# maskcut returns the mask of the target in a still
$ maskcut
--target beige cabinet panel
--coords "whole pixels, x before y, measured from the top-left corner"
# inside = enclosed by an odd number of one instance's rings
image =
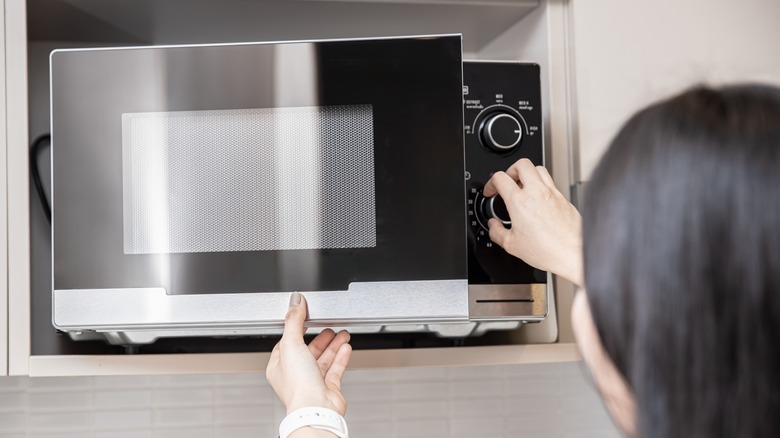
[[[628,2],[621,0],[571,0],[571,37],[575,66],[577,109],[574,123],[577,131],[574,155],[577,181],[586,181],[614,135],[629,116],[645,105],[699,83],[718,84],[734,82],[759,81],[780,85],[780,60],[777,44],[780,39],[780,3],[775,0],[748,0],[737,2],[729,0],[656,0],[649,2]]]
[[[8,231],[2,244],[7,244],[7,263],[1,263],[7,270],[2,276],[7,277],[8,307],[8,373],[12,375],[27,374],[27,361],[25,356],[29,355],[29,294],[29,238],[28,161],[26,51],[25,43],[26,39],[25,4],[24,0],[5,0],[4,30],[5,42],[5,74],[6,148],[4,156],[7,161],[2,168],[6,171],[4,193],[7,197],[3,205],[3,218],[8,221],[3,229]]]
[[[0,376],[8,374],[8,292],[7,235],[7,182],[6,173],[7,163],[6,159],[7,145],[6,112],[6,91],[7,85],[5,72],[6,68],[6,54],[4,51],[0,59],[0,100],[3,104],[0,108],[0,231],[0,279]],[[0,21],[0,43],[5,46],[5,1],[0,1],[2,17]]]

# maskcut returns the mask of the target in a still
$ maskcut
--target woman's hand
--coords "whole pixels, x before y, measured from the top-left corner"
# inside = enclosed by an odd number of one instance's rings
[[[306,346],[303,337],[305,331],[304,322],[307,316],[307,304],[305,298],[297,291],[291,295],[289,311],[286,316],[283,337],[273,350],[266,372],[267,379],[285,406],[288,414],[296,409],[304,407],[325,407],[344,415],[347,407],[346,401],[341,392],[341,382],[351,354],[351,347],[348,343],[351,335],[344,330],[336,334],[332,329],[325,329]]]
[[[557,190],[551,177],[543,166],[534,166],[529,159],[520,159],[505,172],[497,172],[486,184],[483,191],[485,196],[492,196],[497,193],[504,199],[512,224],[511,229],[507,229],[496,219],[489,219],[490,238],[509,253],[523,260],[530,265],[563,277],[579,286],[583,286],[583,264],[581,226],[581,216],[573,205]]]

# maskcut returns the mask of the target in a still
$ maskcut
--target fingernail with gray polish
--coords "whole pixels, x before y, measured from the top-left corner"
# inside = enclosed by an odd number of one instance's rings
[[[297,292],[293,292],[290,298],[290,306],[300,304],[301,300],[301,296],[300,293],[296,291]]]

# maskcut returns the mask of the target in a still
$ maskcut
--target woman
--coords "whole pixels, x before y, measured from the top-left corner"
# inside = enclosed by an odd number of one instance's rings
[[[697,88],[644,109],[629,120],[612,143],[590,180],[582,225],[578,213],[557,190],[546,170],[522,159],[505,172],[498,172],[485,187],[486,195],[500,194],[505,200],[514,226],[508,230],[495,221],[490,222],[490,239],[528,263],[567,278],[581,287],[576,294],[572,313],[573,325],[581,353],[612,416],[626,436],[653,437],[780,437],[780,187],[780,89],[763,86],[733,86],[719,89]],[[317,396],[342,413],[345,405],[337,386],[348,358],[347,335],[325,333],[307,356],[313,362],[325,341],[331,339],[331,351],[314,371],[329,384],[315,391]],[[294,365],[280,363],[277,351],[268,370],[269,380],[285,402],[305,389],[284,378]],[[302,309],[293,309],[296,337],[281,341],[282,358],[286,349],[296,347],[303,361],[304,347],[300,335]],[[334,435],[304,427],[295,438],[310,432]]]

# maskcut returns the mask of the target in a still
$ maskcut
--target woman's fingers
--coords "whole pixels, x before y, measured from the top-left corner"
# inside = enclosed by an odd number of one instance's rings
[[[506,229],[502,222],[492,217],[488,222],[489,230],[489,234],[490,240],[497,244],[503,248],[505,248],[509,241],[512,237],[512,233],[510,229]]]
[[[319,359],[321,355],[336,336],[336,333],[332,329],[328,328],[319,333],[309,344],[308,347],[311,353],[315,359]]]
[[[520,189],[539,186],[546,186],[550,188],[556,188],[547,170],[542,166],[535,166],[529,159],[523,158],[514,163],[504,172],[496,172],[486,184],[483,190],[484,195],[488,197],[493,196],[497,193],[504,197],[504,193],[510,193],[510,190],[515,191],[519,188]],[[499,178],[502,173],[509,177],[513,183],[511,187],[507,182],[503,184],[504,188],[499,187]]]
[[[543,183],[549,188],[554,190],[558,190],[557,189],[553,180],[547,169],[543,166],[536,166],[537,171]]]
[[[526,157],[515,162],[507,169],[506,173],[522,187],[525,187],[540,181],[535,165]]]
[[[517,184],[509,175],[504,172],[496,172],[484,187],[483,193],[486,197],[490,197],[496,194],[500,195],[504,200],[511,217],[512,217],[514,205],[513,199],[519,195],[520,190],[517,185]]]
[[[303,337],[305,330],[304,325],[307,314],[307,304],[305,299],[302,294],[295,292],[290,296],[290,304],[285,319],[285,326],[283,335],[280,342],[284,343],[291,342],[295,343],[299,342],[303,342]]]
[[[326,376],[327,371],[331,368],[342,345],[346,344],[349,342],[351,335],[346,331],[340,331],[333,339],[317,360],[317,363],[322,375]]]
[[[352,349],[349,343],[344,343],[339,347],[332,363],[325,375],[325,380],[327,387],[334,388],[340,391],[341,387],[341,383],[351,355]]]

